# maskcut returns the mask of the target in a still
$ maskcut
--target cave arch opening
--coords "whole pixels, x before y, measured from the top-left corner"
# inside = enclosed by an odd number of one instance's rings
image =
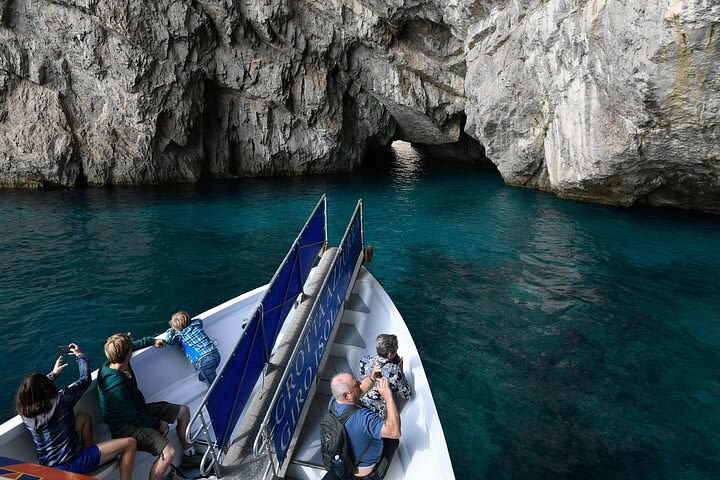
[[[448,143],[436,144],[418,142],[416,133],[412,139],[405,135],[402,127],[398,125],[394,133],[385,144],[377,144],[367,149],[364,153],[361,160],[361,169],[370,170],[378,174],[392,174],[398,170],[410,174],[453,165],[482,170],[487,170],[500,175],[494,163],[486,156],[484,147],[481,143],[461,130],[457,141]],[[461,125],[464,127],[464,118]]]

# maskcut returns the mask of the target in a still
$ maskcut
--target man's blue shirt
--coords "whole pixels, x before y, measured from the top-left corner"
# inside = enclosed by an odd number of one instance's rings
[[[350,452],[354,462],[357,462],[359,455],[363,455],[358,467],[365,467],[373,465],[379,461],[382,455],[383,443],[381,436],[381,432],[384,420],[368,408],[358,405],[360,408],[346,421],[345,426],[350,447]],[[334,411],[338,416],[344,412],[344,410],[352,405],[334,403]],[[333,405],[333,399],[331,399],[329,407]]]

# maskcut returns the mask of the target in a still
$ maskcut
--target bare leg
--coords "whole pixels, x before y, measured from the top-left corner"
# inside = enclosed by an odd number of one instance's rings
[[[186,429],[189,423],[190,415],[189,408],[185,405],[181,405],[177,418],[176,433],[181,444],[183,449],[189,449],[192,445],[187,442],[186,435]]]
[[[149,480],[161,480],[175,457],[176,451],[174,446],[170,443],[168,443],[152,466],[149,475]]]
[[[91,418],[88,414],[84,412],[80,412],[75,415],[75,429],[79,436],[83,447],[89,446],[93,444],[93,439],[92,422]]]
[[[121,455],[119,468],[120,470],[120,480],[131,480],[137,448],[136,439],[132,437],[116,439],[99,443],[98,447],[101,453],[100,464],[103,464],[115,459],[119,455]]]

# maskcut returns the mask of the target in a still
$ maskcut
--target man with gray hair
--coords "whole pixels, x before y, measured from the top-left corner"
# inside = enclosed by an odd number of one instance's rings
[[[381,373],[379,367],[368,376],[359,381],[350,373],[342,373],[334,376],[331,382],[332,397],[329,407],[338,417],[350,406],[357,405],[361,406],[346,420],[345,425],[351,458],[355,467],[355,479],[378,480],[384,477],[401,435],[401,426],[399,413],[394,401],[393,394],[385,378],[380,379],[377,389],[386,401],[387,415],[384,420],[370,409],[360,405],[360,397],[374,387]]]

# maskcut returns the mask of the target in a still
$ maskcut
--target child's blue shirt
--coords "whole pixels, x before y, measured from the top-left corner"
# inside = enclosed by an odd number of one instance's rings
[[[172,328],[168,329],[165,334],[165,339],[168,345],[174,345],[181,343],[187,357],[194,367],[198,361],[204,356],[217,349],[214,344],[203,329],[203,324],[201,319],[196,319],[191,324],[181,331],[177,331]]]

